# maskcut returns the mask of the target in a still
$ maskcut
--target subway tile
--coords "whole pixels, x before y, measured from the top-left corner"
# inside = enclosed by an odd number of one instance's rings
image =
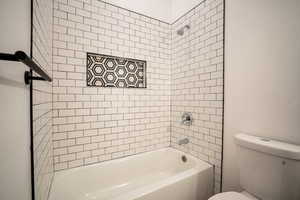
[[[207,161],[214,162],[219,168],[220,150],[220,122],[222,118],[223,66],[223,51],[222,14],[223,10],[219,3],[215,4],[201,4],[173,25],[169,25],[104,3],[96,0],[91,0],[89,4],[84,5],[81,1],[71,0],[67,2],[57,2],[58,9],[62,3],[62,13],[55,11],[55,21],[65,21],[55,28],[53,36],[54,68],[55,75],[59,80],[54,82],[54,90],[57,94],[53,99],[53,105],[56,109],[55,113],[63,115],[74,114],[66,117],[73,118],[70,122],[62,121],[62,125],[72,122],[75,129],[71,131],[67,129],[60,133],[60,129],[55,127],[56,132],[52,135],[57,140],[62,140],[76,138],[76,142],[82,143],[83,147],[82,152],[77,152],[74,160],[67,161],[58,159],[55,160],[55,170],[63,169],[90,164],[169,146],[180,148],[176,143],[178,138],[188,135],[194,143],[190,153]],[[85,80],[86,51],[143,60],[147,60],[148,89],[138,90],[134,89],[100,88],[95,90],[87,87]],[[190,130],[177,123],[182,112],[188,110],[195,112],[195,126]],[[182,25],[189,22],[193,22],[193,26],[199,26],[199,31],[192,28],[193,34],[180,36],[172,34]],[[189,48],[193,49],[190,58],[185,51]],[[187,43],[188,36],[191,41],[191,48]],[[182,147],[185,152],[189,151],[189,147]],[[169,119],[171,122],[171,132],[166,132],[170,127]],[[216,181],[217,185],[221,178],[217,177]],[[204,138],[203,134],[212,134]],[[64,34],[67,27],[68,35]],[[215,142],[209,146],[208,142]],[[70,148],[75,145],[70,143]],[[194,41],[191,37],[197,37]],[[69,113],[68,109],[74,111]],[[76,12],[72,13],[75,7]]]

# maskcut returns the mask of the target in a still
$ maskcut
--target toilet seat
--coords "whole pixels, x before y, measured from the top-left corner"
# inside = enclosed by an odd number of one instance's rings
[[[214,197],[209,198],[209,200],[253,200],[253,198],[251,198],[241,193],[235,192],[223,192],[225,193],[220,193],[213,196]]]

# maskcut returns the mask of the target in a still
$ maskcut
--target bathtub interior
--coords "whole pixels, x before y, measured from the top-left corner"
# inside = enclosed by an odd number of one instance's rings
[[[99,199],[113,199],[127,192],[152,184],[177,176],[184,173],[194,173],[211,167],[210,165],[193,157],[171,148],[167,148],[156,151],[141,154],[92,165],[58,172],[56,172],[50,196],[50,200],[55,200],[62,199],[66,200]],[[181,160],[184,154],[187,159],[186,163]]]

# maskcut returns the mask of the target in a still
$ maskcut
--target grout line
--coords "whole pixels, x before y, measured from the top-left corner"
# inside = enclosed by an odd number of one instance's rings
[[[222,116],[222,141],[221,148],[222,146],[221,153],[221,171],[220,188],[220,192],[222,192],[223,186],[223,171],[224,153],[224,134],[225,110],[225,21],[226,13],[225,15],[226,2],[227,1],[223,0],[223,103],[222,107],[223,111]]]

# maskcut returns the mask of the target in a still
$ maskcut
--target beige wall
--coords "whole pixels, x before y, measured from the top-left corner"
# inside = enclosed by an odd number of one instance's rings
[[[298,144],[300,144],[300,136],[299,132],[300,124],[300,95],[299,91],[300,81],[300,24],[299,20],[300,16],[300,0],[289,0],[285,1],[277,0],[231,0],[226,2],[226,18],[225,22],[226,26],[225,63],[225,118],[224,161],[224,176],[223,185],[225,190],[239,189],[239,182],[237,160],[233,138],[235,134],[241,131],[256,135],[277,139]]]
[[[0,61],[0,148],[0,199],[11,200],[22,199],[27,200],[31,199],[30,169],[30,161],[29,112],[29,88],[24,83],[24,72],[27,68],[24,64],[20,63],[4,61]],[[13,53],[18,50],[22,50],[29,55],[30,51],[30,0],[21,1],[17,0],[0,0],[0,53]]]

